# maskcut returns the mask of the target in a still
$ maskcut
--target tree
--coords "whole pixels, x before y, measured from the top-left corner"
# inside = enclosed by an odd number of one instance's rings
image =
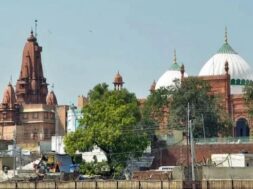
[[[83,117],[80,121],[80,127],[74,132],[67,135],[64,140],[66,153],[74,154],[77,150],[82,151],[86,151],[90,149],[95,145],[101,148],[105,153],[107,157],[107,162],[110,168],[110,172],[112,175],[116,175],[120,173],[126,165],[126,161],[132,157],[140,157],[149,143],[147,135],[144,129],[140,123],[141,117],[137,99],[133,93],[129,93],[126,89],[118,90],[120,91],[113,90],[109,90],[107,85],[103,83],[95,86],[88,94],[88,104],[82,109]]]
[[[194,137],[203,137],[203,128],[205,131],[206,137],[212,137],[217,136],[219,132],[220,134],[227,135],[231,134],[231,123],[229,118],[222,104],[221,98],[217,95],[211,94],[210,87],[209,83],[205,81],[195,77],[189,77],[180,82],[175,80],[175,86],[168,88],[169,100],[169,120],[168,124],[170,128],[186,129],[187,119],[187,109],[188,103],[190,108],[190,118],[193,122],[194,132],[193,130]]]
[[[253,82],[250,82],[246,85],[245,86],[243,90],[244,94],[244,99],[246,104],[248,108],[248,112],[250,116],[253,116]]]
[[[164,112],[164,109],[168,108],[168,89],[164,88],[160,88],[160,89],[153,91],[147,98],[142,109],[142,120],[144,124],[149,132],[149,134],[150,138],[154,138],[151,136],[154,136],[155,130],[159,130],[159,125],[164,122],[164,119],[166,112]]]

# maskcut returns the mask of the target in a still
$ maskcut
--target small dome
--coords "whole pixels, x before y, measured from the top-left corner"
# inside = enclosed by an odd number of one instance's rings
[[[217,51],[217,53],[210,58],[204,65],[200,71],[198,76],[207,76],[218,75],[222,75],[226,74],[225,65],[227,61],[228,63],[228,69],[229,67],[228,73],[230,74],[231,82],[231,93],[234,94],[240,94],[242,93],[243,85],[248,82],[253,80],[253,74],[252,70],[247,62],[228,44],[227,37],[227,31],[225,34],[225,41],[221,48]]]
[[[166,88],[166,87],[175,85],[174,81],[178,79],[181,80],[181,75],[182,77],[181,71],[181,67],[177,62],[176,57],[176,53],[174,50],[174,55],[173,64],[171,66],[158,80],[155,87],[156,90],[162,87]],[[184,73],[184,77],[188,77],[188,74],[186,73]]]
[[[114,82],[112,83],[117,84],[123,84],[124,83],[123,80],[122,76],[118,73],[120,72],[118,71],[114,79]]]
[[[12,87],[11,83],[9,83],[4,92],[2,103],[3,104],[7,104],[9,108],[10,106],[10,108],[14,107],[14,105],[16,102],[16,98],[13,86]]]
[[[52,90],[47,94],[46,101],[47,105],[57,105],[58,103],[57,104],[57,99],[55,94]]]

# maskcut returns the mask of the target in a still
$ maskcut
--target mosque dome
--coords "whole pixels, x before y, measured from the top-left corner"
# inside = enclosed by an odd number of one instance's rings
[[[58,103],[57,104],[57,99],[55,94],[52,89],[47,95],[46,100],[46,104],[49,105],[57,105]]]
[[[178,79],[180,80],[182,75],[181,72],[181,66],[177,63],[176,56],[176,51],[174,51],[174,56],[173,63],[169,69],[159,78],[155,86],[155,88],[156,90],[162,87],[167,88],[165,87],[172,86],[176,83],[173,82]],[[188,76],[187,73],[184,73],[185,78],[186,77]]]
[[[216,54],[211,57],[205,64],[202,68],[199,73],[199,76],[201,76],[224,75],[226,71],[224,69],[226,61],[228,62],[229,71],[227,72],[230,74],[231,82],[230,80],[231,86],[231,93],[234,94],[240,94],[242,93],[243,85],[253,80],[253,74],[252,70],[247,62],[229,45],[227,38],[227,31],[225,31],[225,41],[221,48],[218,50]]]
[[[11,108],[12,108],[16,102],[16,98],[13,86],[12,87],[11,83],[9,83],[4,92],[2,103],[3,104],[9,105],[7,106]]]

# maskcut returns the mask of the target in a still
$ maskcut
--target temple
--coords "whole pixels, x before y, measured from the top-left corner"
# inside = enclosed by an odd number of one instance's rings
[[[22,61],[20,73],[16,85],[16,90],[14,90],[11,81],[7,86],[4,92],[2,102],[0,105],[0,139],[15,139],[19,144],[33,143],[40,142],[38,141],[51,139],[51,136],[55,134],[55,124],[56,120],[55,117],[57,104],[58,105],[56,96],[53,90],[48,92],[48,85],[44,76],[41,56],[42,48],[38,43],[36,38],[32,30],[25,44],[23,51]]]

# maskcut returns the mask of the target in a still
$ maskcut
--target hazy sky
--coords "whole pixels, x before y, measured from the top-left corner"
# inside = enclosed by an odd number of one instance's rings
[[[149,89],[154,79],[156,80],[172,65],[173,49],[177,50],[178,63],[184,63],[186,71],[189,75],[196,75],[204,64],[220,47],[224,41],[224,27],[228,26],[229,44],[253,67],[253,1],[212,0],[207,1],[199,0],[194,1],[182,0],[171,1],[167,0],[60,0],[16,0],[0,1],[0,61],[1,65],[0,72],[1,77],[0,84],[0,90],[2,94],[12,75],[13,84],[15,84],[20,72],[22,53],[24,45],[32,27],[34,28],[34,20],[38,18],[38,42],[43,47],[42,58],[45,75],[49,84],[54,83],[59,104],[69,104],[76,101],[78,95],[84,95],[98,83],[105,82],[113,88],[112,83],[114,76],[119,70],[125,82],[125,87],[130,91],[136,93],[137,97],[146,97],[149,93]]]

